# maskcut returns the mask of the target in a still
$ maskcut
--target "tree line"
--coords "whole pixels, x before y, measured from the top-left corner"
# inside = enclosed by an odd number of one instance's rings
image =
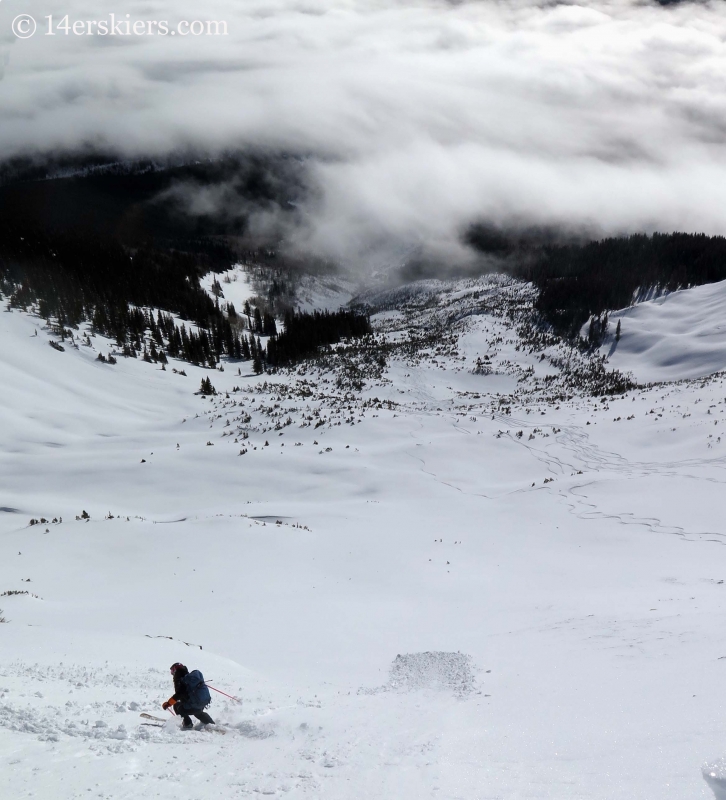
[[[285,366],[315,354],[321,346],[334,344],[345,338],[358,338],[371,333],[370,319],[367,315],[352,309],[341,309],[335,312],[324,311],[304,312],[287,311],[284,318],[284,332],[270,339],[267,345],[267,361],[273,366]]]

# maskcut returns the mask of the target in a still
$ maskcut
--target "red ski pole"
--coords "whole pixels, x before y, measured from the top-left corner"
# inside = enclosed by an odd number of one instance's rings
[[[210,685],[208,681],[205,681],[205,682],[209,688],[235,701],[239,703],[243,702],[238,698],[228,694]]]

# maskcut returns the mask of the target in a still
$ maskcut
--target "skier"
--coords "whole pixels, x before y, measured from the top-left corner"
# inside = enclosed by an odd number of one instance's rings
[[[175,692],[171,698],[162,704],[162,708],[165,710],[171,707],[175,714],[182,717],[182,729],[190,729],[194,726],[189,716],[194,716],[204,724],[215,724],[213,719],[203,710],[211,701],[211,696],[200,671],[196,670],[189,672],[188,668],[177,661],[171,666],[170,670],[173,677]]]

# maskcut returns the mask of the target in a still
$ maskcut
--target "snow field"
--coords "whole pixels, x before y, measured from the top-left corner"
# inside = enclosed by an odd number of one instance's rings
[[[93,360],[109,345],[97,336],[94,349],[53,351],[37,318],[2,312],[0,365],[0,419],[0,596],[0,607],[9,622],[0,626],[0,791],[3,797],[157,797],[424,798],[693,798],[713,795],[699,773],[703,761],[720,756],[726,728],[720,706],[726,643],[722,622],[726,595],[719,496],[724,463],[717,440],[726,396],[721,377],[630,392],[602,403],[599,397],[548,403],[520,379],[530,367],[543,376],[556,370],[522,348],[500,319],[484,314],[460,320],[458,355],[412,362],[392,357],[381,380],[370,380],[358,401],[336,388],[335,375],[241,377],[232,363],[222,373],[171,363],[166,372],[131,358],[109,367]],[[240,707],[215,695],[211,715],[229,729],[227,736],[142,725],[139,710],[162,716],[160,705],[172,692],[167,666],[179,659],[243,701]],[[492,356],[492,375],[472,375],[475,359],[486,352]],[[207,375],[220,393],[210,399],[193,394]],[[384,314],[391,337],[407,317]],[[520,394],[505,414],[497,395]],[[471,290],[465,283],[450,303],[466,303]],[[299,382],[308,380],[312,394],[301,396]],[[41,517],[63,523],[27,524]]]

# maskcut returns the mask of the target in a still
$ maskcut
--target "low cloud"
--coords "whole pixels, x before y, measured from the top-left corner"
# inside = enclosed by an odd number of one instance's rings
[[[605,233],[660,229],[726,233],[726,8],[722,2],[667,7],[617,0],[580,6],[526,3],[444,2],[276,0],[190,4],[183,0],[123,4],[132,20],[226,20],[230,36],[101,38],[55,35],[15,41],[6,34],[20,4],[8,0],[0,4],[0,64],[7,62],[0,86],[0,156],[97,149],[131,158],[192,151],[208,154],[245,150],[290,154],[299,160],[307,189],[290,208],[256,208],[250,229],[284,237],[290,248],[349,264],[385,269],[416,253],[443,263],[465,263],[474,256],[462,242],[467,227],[481,219],[498,226],[559,226]],[[245,214],[231,185],[212,189],[177,188],[192,213]],[[102,19],[115,10],[110,3],[23,2],[21,8],[41,22],[48,14],[78,20]]]

